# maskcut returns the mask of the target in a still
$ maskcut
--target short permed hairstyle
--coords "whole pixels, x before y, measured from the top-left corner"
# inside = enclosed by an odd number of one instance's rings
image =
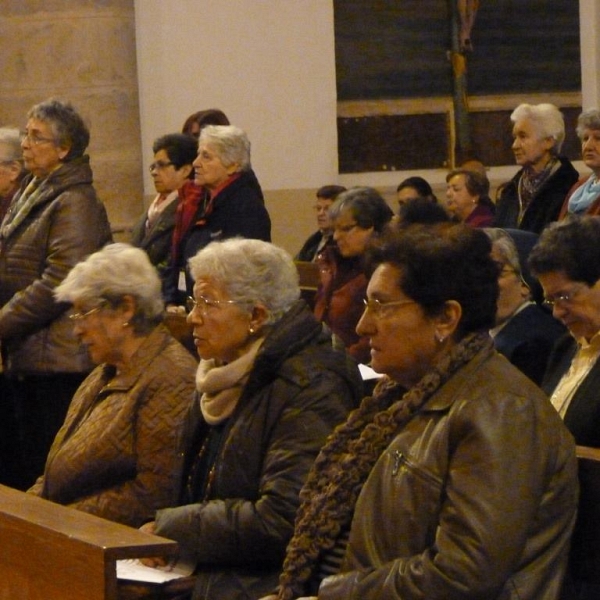
[[[557,155],[560,151],[565,138],[565,131],[564,118],[560,110],[555,105],[548,103],[533,105],[525,103],[518,106],[513,111],[510,118],[513,123],[522,120],[527,120],[532,123],[539,139],[552,138],[555,142],[552,153]]]
[[[532,250],[529,257],[529,265],[530,269],[536,277],[549,272],[564,272],[571,281],[583,282],[590,286],[594,285],[600,278],[600,217],[592,216],[578,216],[572,215],[562,221],[549,224],[543,231],[537,243]]]
[[[193,136],[177,133],[162,135],[154,141],[152,149],[154,154],[161,150],[165,151],[169,159],[178,170],[185,165],[192,165],[197,155],[198,149],[198,141]],[[193,179],[193,168],[189,177]]]
[[[214,108],[212,109],[207,109],[195,112],[186,119],[182,128],[182,133],[185,134],[192,135],[193,125],[196,123],[201,131],[206,125],[230,125],[230,121],[222,110]]]
[[[581,141],[582,137],[583,139],[584,130],[588,129],[591,130],[600,130],[600,110],[593,108],[582,112],[579,116],[577,125],[576,132]]]
[[[397,284],[404,294],[418,303],[427,315],[432,316],[440,314],[446,302],[453,299],[462,306],[462,316],[456,333],[459,339],[472,332],[486,330],[494,326],[498,293],[499,266],[491,258],[491,241],[483,231],[464,224],[439,223],[429,225],[417,224],[404,228],[389,228],[368,250],[368,269],[371,274],[379,264],[389,263],[400,271],[400,279]]]
[[[372,227],[376,233],[380,233],[390,221],[394,213],[378,191],[370,187],[352,187],[339,195],[329,210],[330,219],[334,220],[338,218],[342,212],[348,210],[359,227],[366,229]]]
[[[84,301],[97,304],[104,300],[108,302],[113,308],[119,306],[125,296],[132,296],[136,304],[136,312],[130,323],[137,334],[148,332],[162,320],[164,305],[161,290],[161,282],[156,270],[143,250],[124,243],[115,243],[106,246],[99,251],[92,254],[74,267],[60,285],[53,291],[57,301],[72,303],[76,301]]]
[[[476,171],[470,169],[460,168],[449,171],[446,177],[446,182],[458,175],[463,175],[466,189],[471,196],[478,196],[481,200],[489,195],[490,183],[487,177]]]
[[[437,201],[430,184],[423,178],[418,176],[412,176],[403,180],[396,188],[396,193],[406,188],[411,188],[417,191],[419,197],[428,199],[433,202]]]
[[[249,171],[251,168],[251,145],[246,133],[238,127],[232,125],[224,126],[208,125],[201,130],[199,141],[199,145],[209,144],[216,153],[225,167],[235,164],[239,165],[239,171]]]
[[[82,156],[89,144],[90,138],[89,130],[83,119],[70,103],[51,98],[32,107],[27,114],[28,119],[34,118],[49,124],[52,130],[55,144],[64,148],[69,147],[69,151],[62,161],[66,162]]]
[[[264,305],[268,311],[267,325],[278,321],[283,315],[300,297],[299,279],[298,272],[291,256],[282,249],[270,243],[259,240],[239,238],[232,238],[224,241],[210,243],[188,261],[193,280],[200,278],[209,278],[223,288],[232,300],[252,306],[257,303]]]
[[[316,197],[325,199],[334,200],[343,192],[347,189],[346,187],[337,185],[324,185],[318,189],[316,193]]]

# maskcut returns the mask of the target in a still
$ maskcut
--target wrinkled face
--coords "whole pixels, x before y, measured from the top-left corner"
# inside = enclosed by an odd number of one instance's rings
[[[414,188],[410,187],[405,187],[397,192],[397,200],[399,207],[401,207],[408,202],[420,198],[418,191]]]
[[[544,138],[540,139],[532,122],[526,119],[522,119],[514,124],[513,131],[513,140],[512,148],[515,158],[516,163],[521,166],[530,166],[537,171],[541,170],[548,162],[552,156],[551,151],[555,144],[553,138]]]
[[[154,154],[153,162],[151,166],[151,174],[156,191],[160,194],[168,194],[179,189],[186,182],[191,170],[191,165],[184,165],[178,169],[170,160],[166,150],[162,149]]]
[[[14,191],[17,185],[17,181],[21,170],[20,164],[16,161],[9,159],[9,150],[5,144],[0,143],[0,197],[6,196]]]
[[[199,356],[203,359],[214,359],[221,362],[231,362],[246,352],[248,345],[251,341],[249,332],[251,317],[251,313],[248,306],[228,303],[231,299],[221,286],[209,278],[200,277],[196,281],[194,287],[194,297],[196,304],[193,310],[188,314],[188,321],[193,327],[194,342]]]
[[[37,177],[42,178],[46,177],[61,164],[62,159],[67,156],[69,149],[60,147],[55,143],[51,125],[47,122],[32,118],[27,122],[26,129],[26,135],[22,142],[24,165],[31,173]]]
[[[582,139],[582,158],[587,167],[591,169],[597,176],[600,172],[600,130],[586,129],[583,130]]]
[[[397,285],[401,273],[398,268],[390,264],[384,263],[377,267],[368,283],[367,294],[368,300],[377,300],[381,303],[407,301],[406,303],[383,306],[377,316],[371,308],[366,309],[357,326],[358,334],[369,338],[371,350],[371,366],[377,372],[389,375],[393,379],[408,388],[420,380],[431,368],[438,357],[439,348],[435,340],[435,321],[426,316],[419,304],[410,300]]]
[[[333,236],[337,244],[339,251],[342,256],[347,258],[357,256],[361,256],[365,251],[369,240],[374,230],[374,227],[364,228],[360,227],[352,215],[351,211],[347,209],[342,211],[335,220],[333,224],[334,233]]]
[[[79,318],[74,319],[74,332],[81,342],[87,349],[91,360],[96,364],[106,363],[113,365],[119,364],[123,358],[123,344],[130,334],[132,328],[123,326],[124,319],[123,314],[117,309],[113,309],[102,303],[89,304],[91,302],[78,300],[73,303],[73,314]]]
[[[479,199],[479,195],[471,195],[466,186],[464,174],[457,174],[448,181],[446,193],[446,206],[449,212],[454,216],[463,221],[468,217],[475,208]]]
[[[497,262],[501,268],[498,280],[499,288],[499,294],[497,304],[496,319],[495,324],[499,325],[507,320],[530,296],[530,292],[528,288],[522,281],[520,277],[510,265],[504,262],[502,255],[495,249],[493,248],[491,253],[493,260]]]
[[[562,271],[552,271],[538,276],[538,278],[543,288],[546,301],[552,303],[553,316],[562,322],[569,330],[575,339],[584,338],[589,341],[600,329],[600,280],[591,287],[582,282],[573,281]]]
[[[329,215],[329,207],[333,204],[333,200],[325,198],[318,197],[314,207],[317,217],[317,222],[319,230],[324,233],[330,231],[332,227],[331,222]]]
[[[197,157],[193,164],[195,171],[195,180],[196,184],[203,186],[210,190],[218,188],[221,185],[233,174],[239,170],[239,165],[235,164],[226,167],[221,160],[220,156],[216,152],[213,146],[209,144],[201,144],[198,153]]]

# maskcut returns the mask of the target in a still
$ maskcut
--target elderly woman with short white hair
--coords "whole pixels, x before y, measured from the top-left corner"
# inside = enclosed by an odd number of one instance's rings
[[[578,178],[578,173],[568,159],[560,154],[565,135],[564,118],[559,109],[551,104],[546,103],[538,105],[521,104],[511,114],[513,141],[512,148],[516,162],[521,168],[511,180],[502,186],[497,201],[495,227],[516,228],[531,231],[539,234],[548,223],[557,220],[565,197]]]
[[[178,493],[178,472],[180,465],[177,441],[193,395],[196,361],[169,333],[161,324],[163,309],[160,280],[144,251],[126,244],[112,244],[75,266],[55,292],[57,301],[72,304],[71,318],[75,333],[97,367],[85,380],[75,394],[62,427],[59,431],[49,452],[44,473],[29,491],[49,500],[131,526],[138,526],[153,517],[155,510],[173,503]]]
[[[181,550],[196,562],[194,598],[239,600],[257,598],[275,587],[287,544],[291,536],[300,489],[318,452],[327,437],[356,404],[360,391],[357,367],[343,353],[333,349],[329,332],[316,320],[300,295],[297,272],[291,257],[284,250],[263,241],[237,238],[207,245],[190,262],[195,282],[188,318],[201,361],[197,376],[197,399],[190,412],[184,440],[185,465],[180,506],[159,511],[155,523],[144,525],[143,529],[177,541]]]
[[[250,142],[244,130],[232,125],[223,126],[209,125],[202,129],[199,140],[198,155],[193,164],[195,172],[195,183],[204,189],[190,224],[180,236],[176,229],[173,243],[171,263],[165,286],[165,299],[169,311],[183,310],[186,297],[192,294],[193,280],[188,268],[188,261],[201,249],[211,242],[238,236],[266,241],[271,240],[271,221],[264,204],[263,192],[251,166]]]

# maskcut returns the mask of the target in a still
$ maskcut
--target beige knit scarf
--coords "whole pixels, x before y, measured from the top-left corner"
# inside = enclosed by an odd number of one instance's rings
[[[237,359],[227,364],[218,365],[214,359],[200,361],[196,376],[196,387],[200,397],[200,407],[204,418],[209,425],[217,425],[229,417],[233,412],[238,402],[253,367],[256,356],[265,338],[260,337],[253,342],[246,353]]]
[[[427,374],[412,388],[405,392],[401,386],[388,378],[381,379],[372,397],[366,397],[358,409],[352,412],[345,423],[339,426],[329,438],[316,460],[300,495],[301,503],[296,518],[294,535],[288,546],[280,581],[279,600],[289,600],[306,594],[306,585],[315,572],[321,554],[334,546],[340,533],[350,525],[357,499],[364,483],[378,458],[400,430],[437,390],[455,373],[483,349],[492,346],[488,333],[475,333],[467,336],[459,343]]]

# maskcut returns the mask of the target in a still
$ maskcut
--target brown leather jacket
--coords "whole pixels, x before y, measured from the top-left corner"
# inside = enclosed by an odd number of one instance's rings
[[[97,198],[92,183],[92,173],[87,155],[64,164],[43,181],[39,188],[39,197],[21,224],[6,238],[0,241],[0,331],[5,371],[13,374],[41,374],[51,372],[87,372],[92,368],[85,349],[77,341],[66,313],[67,305],[55,303],[53,289],[61,283],[73,266],[112,240],[105,208]],[[32,177],[26,177],[22,184],[23,191]]]
[[[319,588],[319,600],[423,599],[550,600],[559,598],[576,511],[578,490],[574,441],[548,400],[536,386],[493,350],[484,350],[452,377],[399,433],[375,465],[359,496],[342,574],[325,579]]]

